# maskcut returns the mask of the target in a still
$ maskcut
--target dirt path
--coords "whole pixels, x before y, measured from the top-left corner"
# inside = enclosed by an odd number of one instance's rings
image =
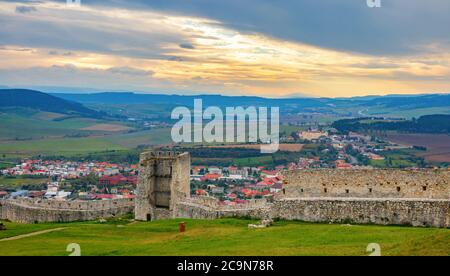
[[[31,237],[48,233],[65,230],[67,228],[54,228],[56,229],[51,229],[40,231],[30,233],[16,236],[8,238],[2,239],[0,239],[0,242],[17,240],[25,238]]]

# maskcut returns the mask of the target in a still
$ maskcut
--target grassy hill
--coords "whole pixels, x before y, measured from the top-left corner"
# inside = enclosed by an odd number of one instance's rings
[[[336,121],[331,125],[341,132],[346,133],[350,131],[357,132],[384,131],[394,131],[410,133],[425,133],[446,134],[450,134],[450,115],[442,114],[438,114],[434,115],[426,115],[416,119],[410,120],[394,121],[388,120],[367,118],[347,119]]]
[[[304,112],[309,112],[325,114],[330,121],[348,117],[380,112],[384,114],[407,114],[411,116],[431,113],[440,110],[443,115],[450,109],[449,95],[367,97],[334,99],[322,98],[305,98],[273,99],[257,97],[231,97],[216,95],[207,95],[191,96],[121,93],[73,94],[47,94],[31,90],[5,89],[0,91],[0,160],[10,160],[1,157],[5,154],[9,157],[21,157],[39,154],[49,155],[87,153],[135,148],[142,145],[157,145],[171,143],[169,128],[148,130],[140,125],[126,120],[131,117],[145,121],[170,122],[170,112],[176,106],[182,105],[191,106],[196,98],[202,98],[205,106],[211,105],[228,106],[242,105],[269,106],[279,106],[282,114],[289,116]],[[234,162],[243,165],[267,161],[269,160],[247,159]],[[299,130],[292,127],[281,126],[281,131],[288,133]],[[430,108],[423,108],[423,103],[428,104]]]
[[[14,160],[18,158],[22,158],[35,156],[56,156],[68,158],[72,156],[84,156],[94,154],[108,154],[112,151],[124,151],[127,153],[129,149],[133,149],[139,145],[153,145],[170,143],[170,129],[154,129],[156,130],[143,131],[127,134],[120,134],[120,133],[99,137],[52,138],[34,140],[16,141],[0,141],[0,161],[5,160]]]
[[[119,137],[132,129],[132,128],[121,122],[74,116],[66,117],[65,114],[49,112],[43,112],[35,109],[19,107],[0,108],[0,123],[2,127],[0,129],[0,154],[9,156],[27,156],[41,154],[45,154],[68,153],[66,154],[93,152],[100,151],[125,149],[120,143],[109,141],[109,139],[120,141],[120,138],[112,138]]]
[[[101,118],[104,114],[88,108],[79,103],[66,100],[44,93],[38,91],[22,89],[4,89],[0,91],[0,107],[21,107],[30,108],[42,111],[52,112],[90,117]]]
[[[170,130],[137,130],[138,126],[119,117],[111,117],[105,116],[106,113],[88,108],[79,103],[63,99],[47,94],[32,90],[10,89],[0,90],[0,160],[38,155],[71,155],[81,153],[90,153],[134,148],[140,145],[150,145],[170,142]]]
[[[51,94],[61,98],[82,103],[106,112],[121,115],[141,116],[155,114],[167,116],[167,110],[171,110],[176,106],[192,106],[195,99],[202,99],[204,106],[216,106],[223,107],[240,105],[245,106],[275,106],[280,107],[280,113],[285,114],[303,112],[309,112],[327,114],[332,114],[343,117],[369,115],[388,116],[408,118],[434,114],[450,114],[450,94],[412,95],[398,95],[376,96],[345,98],[286,98],[276,99],[272,98],[213,95],[196,95],[192,96],[174,95],[123,93],[94,93],[92,94]],[[164,110],[158,110],[162,106],[167,108]]]
[[[2,125],[0,129],[0,140],[25,140],[51,138],[69,136],[87,136],[95,133],[92,131],[88,131],[83,129],[98,124],[102,121],[96,119],[79,117],[72,117],[62,120],[66,115],[59,113],[42,112],[31,108],[0,108],[0,121]]]
[[[178,224],[181,220],[171,220],[143,223],[133,223],[129,220],[123,219],[102,224],[95,222],[82,222],[78,223],[26,225],[6,223],[9,230],[0,232],[0,256],[9,255],[56,255],[67,256],[66,248],[68,244],[77,243],[81,246],[81,255],[167,255],[171,256],[184,255],[200,256],[219,255],[263,256],[288,255],[370,255],[366,250],[369,243],[378,243],[381,247],[381,255],[450,255],[450,229],[417,228],[389,226],[321,224],[282,221],[276,222],[274,226],[266,229],[248,229],[247,225],[254,222],[244,219],[224,219],[208,221],[202,220],[186,220],[188,232],[178,233]],[[9,241],[2,241],[2,239],[54,228],[60,228],[56,231]]]
[[[133,128],[125,123],[108,118],[103,117],[103,113],[87,108],[80,104],[68,101],[40,92],[29,90],[0,90],[0,123],[2,127],[0,129],[0,144],[8,142],[23,141],[49,140],[61,138],[82,138],[94,136],[101,136],[126,132]]]

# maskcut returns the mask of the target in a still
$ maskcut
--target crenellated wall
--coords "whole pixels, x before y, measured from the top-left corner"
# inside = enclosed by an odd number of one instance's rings
[[[344,223],[367,224],[394,225],[401,225],[422,226],[450,228],[450,200],[430,199],[379,199],[345,198],[293,198],[289,199],[276,200],[272,208],[272,217],[288,220],[298,220],[312,222],[327,222]]]
[[[244,206],[234,207],[235,208],[221,206],[213,207],[207,206],[200,204],[189,202],[180,202],[173,217],[180,218],[205,219],[213,219],[231,217],[246,217],[256,219],[271,218],[272,206],[267,204],[263,205],[264,206],[260,205],[248,208]]]
[[[208,197],[189,198],[188,176],[190,159],[188,154],[146,153],[142,157],[140,184],[138,188],[138,199],[135,211],[138,220],[147,220],[149,213],[152,219],[186,218],[205,219],[213,219],[225,217],[250,217],[256,219],[276,218],[288,220],[297,220],[313,222],[327,222],[369,224],[426,226],[450,228],[450,202],[449,179],[450,171],[442,170],[379,170],[375,169],[353,170],[302,170],[287,172],[283,191],[273,197],[250,201],[246,204],[235,206],[222,206],[216,199]],[[0,218],[25,223],[48,222],[61,222],[91,220],[129,213],[134,210],[134,201],[127,199],[96,201],[67,201],[21,199],[0,201]],[[166,193],[170,196],[168,200],[157,197]]]
[[[34,223],[57,222],[86,221],[123,215],[134,211],[134,204],[133,200],[127,199],[123,199],[96,201],[66,201],[44,200],[22,199],[16,200],[6,200],[0,201],[0,219],[4,220],[8,220],[21,223]]]
[[[141,154],[140,159],[140,164],[135,211],[135,216],[136,220],[146,221],[158,219],[166,217],[165,213],[172,211],[176,208],[178,202],[190,198],[190,157],[189,153],[166,152],[150,151]],[[163,212],[163,209],[167,209],[167,212]]]
[[[394,224],[418,226],[450,227],[450,199],[449,182],[450,170],[396,170],[392,169],[380,170],[376,169],[344,170],[319,169],[315,170],[302,170],[285,172],[286,181],[282,191],[269,201],[262,200],[243,206],[229,207],[216,204],[210,200],[197,199],[193,201],[181,203],[173,216],[178,217],[203,218],[211,219],[223,217],[242,216],[263,219],[270,217],[288,220],[297,220],[313,222],[329,222],[390,225]]]
[[[278,196],[290,198],[299,197],[303,198],[314,197],[331,197],[354,198],[409,198],[432,199],[450,199],[450,171],[446,170],[428,170],[424,169],[418,170],[376,169],[353,169],[349,170],[323,169],[316,169],[314,170],[300,170],[290,171],[285,173],[286,183],[284,191]]]
[[[180,203],[174,216],[180,218],[209,219],[214,219],[228,217],[247,217],[257,219],[265,219],[270,218],[274,219],[295,220],[311,222],[322,222],[389,225],[402,225],[436,227],[446,228],[450,228],[450,200],[430,199],[392,199],[388,200],[384,199],[354,198],[284,198],[265,205],[251,208],[235,207],[236,208],[211,207],[193,203]]]

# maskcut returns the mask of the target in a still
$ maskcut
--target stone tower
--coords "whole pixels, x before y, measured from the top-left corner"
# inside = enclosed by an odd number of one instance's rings
[[[137,193],[135,205],[135,220],[147,221],[165,218],[169,218],[173,217],[173,212],[176,208],[178,202],[190,197],[190,153],[162,152],[143,152],[140,157],[139,178],[137,188]]]

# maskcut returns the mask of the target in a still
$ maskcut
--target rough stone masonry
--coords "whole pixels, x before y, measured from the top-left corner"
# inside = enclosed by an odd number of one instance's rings
[[[190,175],[191,163],[189,153],[163,152],[143,152],[140,157],[139,179],[137,189],[137,195],[135,205],[135,220],[148,221],[157,219],[173,217],[176,212],[178,204],[190,197]]]
[[[286,180],[282,191],[271,200],[266,199],[239,207],[232,208],[213,203],[215,199],[207,198],[189,199],[189,188],[190,157],[188,153],[161,153],[149,152],[141,155],[141,167],[135,213],[136,219],[145,220],[164,218],[194,218],[212,219],[226,217],[244,216],[261,219],[274,218],[315,222],[328,222],[374,224],[394,224],[419,226],[450,227],[450,203],[449,180],[450,170],[402,170],[388,169],[384,170],[370,169],[334,170],[326,169],[290,171],[285,173]]]
[[[94,220],[124,215],[133,211],[134,205],[133,200],[127,199],[121,199],[97,201],[62,201],[52,200],[30,199],[15,199],[13,200],[0,200],[0,220],[8,220],[20,223],[36,223],[59,222],[84,221]]]
[[[139,180],[137,190],[137,197],[134,203],[130,200],[97,201],[93,202],[79,201],[62,202],[47,200],[0,200],[0,219],[26,223],[47,222],[65,222],[79,220],[91,220],[124,214],[134,209],[136,219],[145,221],[168,218],[185,218],[212,219],[224,217],[251,217],[257,219],[276,219],[297,220],[313,222],[325,222],[442,227],[450,228],[450,170],[422,170],[368,169],[334,170],[326,169],[290,171],[285,173],[286,180],[280,193],[271,198],[252,200],[247,204],[235,207],[221,206],[215,198],[190,198],[190,153],[160,152],[146,152],[141,154]]]

